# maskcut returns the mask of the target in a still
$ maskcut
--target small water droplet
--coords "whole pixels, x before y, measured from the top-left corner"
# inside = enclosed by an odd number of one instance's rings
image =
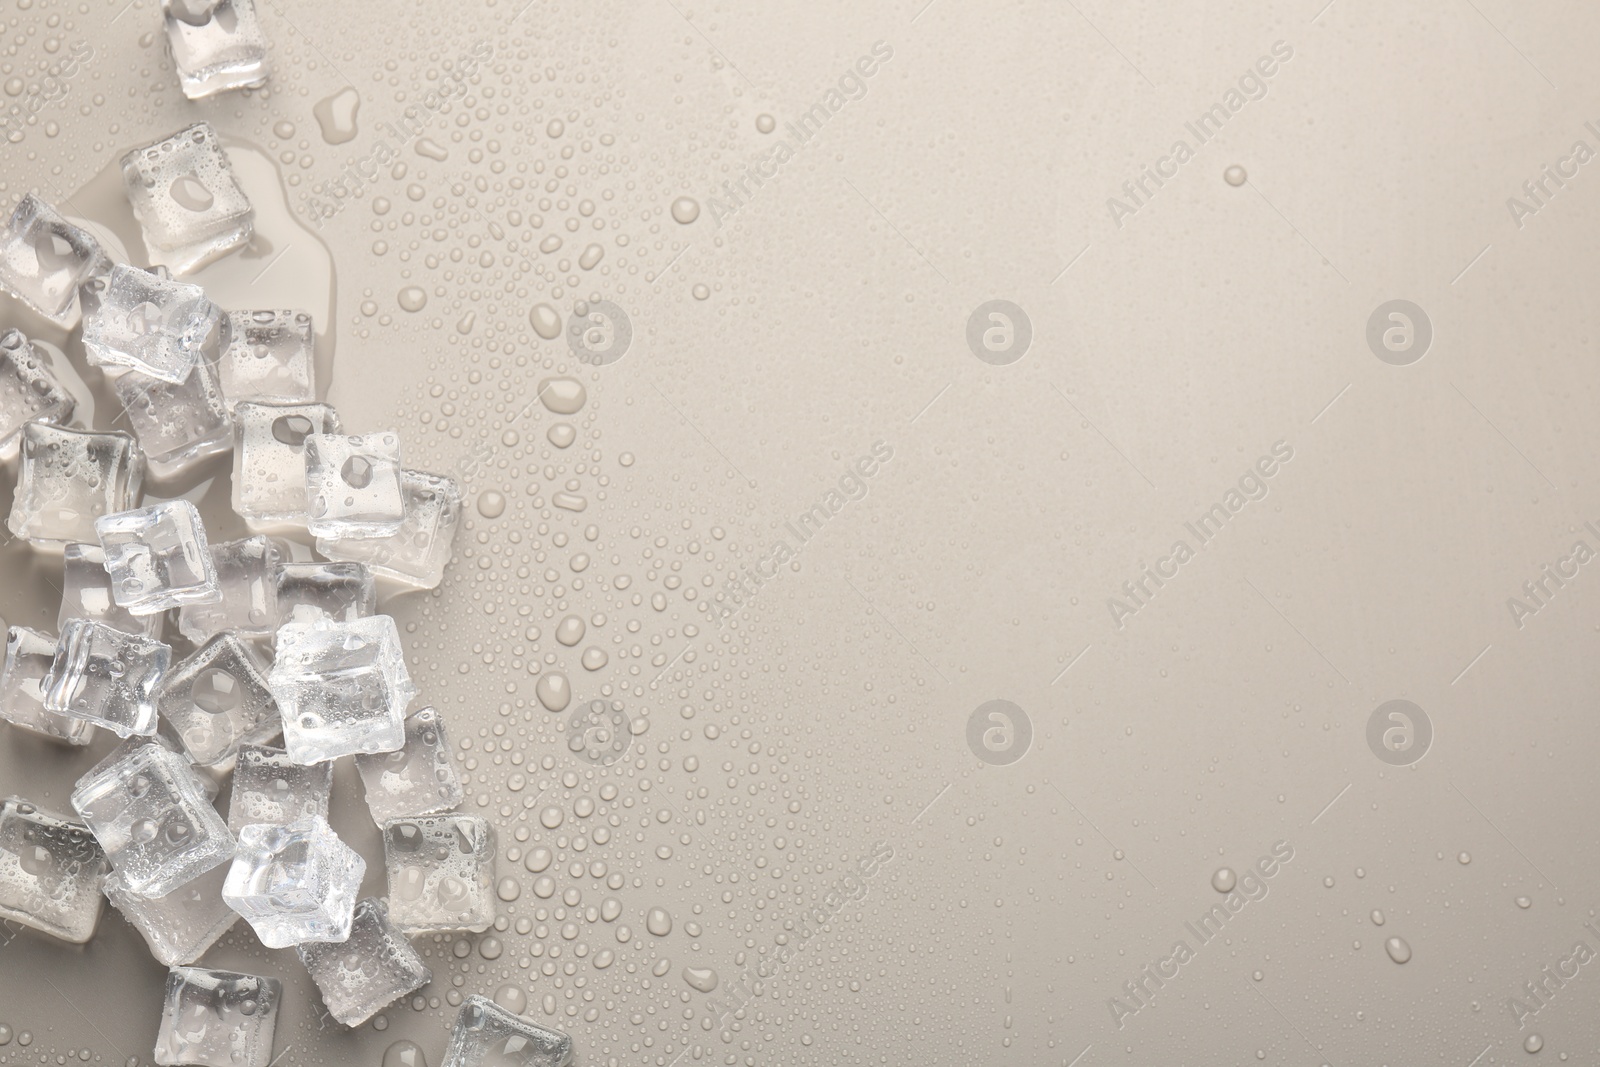
[[[674,200],[671,206],[671,213],[674,220],[681,224],[691,224],[697,219],[700,213],[700,205],[693,197],[683,196]]]
[[[479,494],[477,501],[477,508],[482,516],[492,519],[499,518],[505,511],[507,504],[507,500],[504,494],[495,490],[489,490]]]
[[[1541,1035],[1536,1033],[1528,1035],[1525,1039],[1523,1047],[1529,1054],[1536,1053],[1542,1050],[1544,1042]]]
[[[562,327],[562,318],[555,308],[547,303],[537,303],[530,311],[530,322],[538,336],[546,340],[553,340],[561,335]]]
[[[1385,940],[1384,946],[1386,951],[1392,960],[1399,964],[1407,963],[1412,957],[1412,950],[1408,943],[1403,939],[1397,936],[1393,936]]]
[[[1237,187],[1243,185],[1247,179],[1247,174],[1245,168],[1236,164],[1228,166],[1225,170],[1223,175],[1224,179],[1229,185]]]
[[[765,134],[769,134],[775,131],[776,126],[775,117],[768,113],[760,113],[754,122],[759,133]]]
[[[397,298],[400,307],[405,311],[414,313],[420,311],[427,303],[427,294],[422,288],[415,286],[407,286],[399,291]]]
[[[382,1059],[382,1067],[428,1067],[423,1049],[414,1042],[407,1040],[400,1040],[389,1046],[384,1053]]]
[[[670,933],[672,928],[672,918],[664,908],[654,907],[647,913],[646,928],[653,936],[663,937]]]
[[[1220,867],[1213,874],[1211,878],[1211,885],[1217,892],[1226,894],[1232,891],[1236,886],[1237,878],[1235,871],[1228,867]]]

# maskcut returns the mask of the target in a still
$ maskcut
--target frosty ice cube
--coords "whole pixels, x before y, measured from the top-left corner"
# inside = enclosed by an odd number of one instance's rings
[[[224,630],[232,630],[245,636],[264,637],[273,633],[278,623],[277,584],[278,546],[265,537],[257,536],[234,541],[211,544],[210,550],[222,598],[214,603],[184,605],[179,612],[179,629],[185,638],[198,643]]]
[[[277,635],[276,659],[268,680],[281,711],[287,752],[296,763],[318,763],[351,754],[393,751],[405,743],[404,715],[416,692],[407,670],[396,625],[390,616],[375,616],[347,622],[294,623],[281,627]]]
[[[258,21],[253,0],[163,0],[162,5],[170,48],[184,95],[192,101],[230,90],[264,85],[267,77],[267,41]]]
[[[193,967],[173,967],[169,973],[162,1016],[153,1061],[163,1067],[190,1065],[197,1067],[267,1067],[271,1063],[275,1027],[282,994],[281,982],[274,978]]]
[[[125,192],[140,225],[151,262],[166,266],[179,275],[186,274],[246,244],[253,233],[254,210],[237,182],[215,130],[203,121],[150,146],[129,153],[121,159]]]
[[[60,547],[69,542],[96,542],[94,523],[97,517],[126,510],[139,497],[143,475],[143,456],[131,436],[118,432],[101,433],[66,429],[32,421],[23,427],[20,472],[8,524],[11,533],[42,547]]]
[[[93,725],[85,720],[67,718],[49,711],[44,707],[42,685],[55,656],[56,638],[26,627],[11,627],[8,632],[4,668],[0,675],[0,717],[25,730],[74,745],[87,745],[92,738]]]
[[[488,928],[496,918],[493,888],[494,844],[490,825],[481,817],[453,814],[394,819],[383,826],[383,834],[391,921],[408,935],[433,932],[462,931],[480,932]]]
[[[282,728],[277,706],[268,688],[264,669],[252,647],[231,632],[220,633],[172,668],[163,681],[157,699],[159,715],[177,735],[192,762],[205,767],[223,767],[234,758],[241,745],[260,743],[274,738]]]
[[[96,240],[84,230],[69,223],[48,204],[30,194],[23,196],[12,214],[4,235],[0,240],[0,285],[38,312],[67,328],[77,325],[77,288],[91,277],[109,268],[110,262]]]
[[[314,536],[333,538],[387,537],[398,532],[404,519],[404,500],[401,483],[400,444],[398,435],[390,431],[360,435],[311,435],[305,442],[306,485],[308,500],[309,529]]]
[[[223,392],[229,406],[244,400],[280,404],[309,403],[315,401],[315,362],[313,324],[309,313],[293,310],[231,311],[225,318],[219,369]]]
[[[145,940],[154,958],[168,967],[194,962],[229,930],[239,917],[220,897],[228,867],[220,865],[160,897],[148,898],[129,892],[114,872],[105,882],[105,895]]]
[[[97,544],[74,544],[65,545],[64,555],[63,597],[58,616],[57,629],[63,629],[68,621],[77,618],[101,622],[123,632],[154,638],[159,634],[164,616],[157,614],[136,616],[116,604],[112,594],[110,575],[106,572],[104,550]]]
[[[569,1067],[572,1055],[572,1042],[567,1035],[513,1014],[485,997],[474,994],[467,997],[458,1014],[441,1067]]]
[[[196,603],[213,603],[221,597],[216,571],[202,521],[194,504],[181,498],[103,517],[95,521],[116,603],[138,616]]]
[[[10,796],[0,802],[0,919],[19,923],[68,942],[85,943],[92,937],[102,910],[102,890],[110,867],[102,850],[83,822],[42,810],[27,800]]]
[[[362,564],[345,562],[307,563],[284,563],[279,567],[277,589],[280,625],[292,622],[313,623],[323,620],[348,621],[372,615],[376,610],[376,586],[371,572]]]
[[[241,400],[235,407],[235,446],[232,497],[233,509],[254,528],[307,525],[304,443],[313,434],[340,432],[339,418],[333,408],[320,404],[270,405]]]
[[[327,817],[332,787],[332,762],[302,766],[292,762],[284,750],[258,745],[242,745],[239,750],[234,772],[228,822],[236,834],[249,824],[286,825],[308,816]]]
[[[113,266],[103,293],[83,321],[83,340],[89,362],[96,366],[136,370],[146,376],[181,385],[204,354],[204,348],[220,318],[220,312],[199,286],[187,284],[123,264]]]
[[[160,641],[120,631],[95,620],[70,620],[63,629],[50,670],[41,683],[46,711],[107,727],[120,737],[147,736],[155,732],[157,712],[154,696],[171,660],[171,648]]]
[[[31,420],[60,425],[69,421],[75,408],[74,399],[59,383],[47,364],[25,335],[13,328],[0,335],[0,462],[8,462],[19,453],[23,426]]]
[[[252,824],[240,830],[237,853],[223,888],[223,898],[251,924],[262,944],[270,948],[285,948],[308,942],[343,942],[350,935],[356,898],[366,868],[362,857],[340,840],[325,820],[318,816],[307,816],[285,826]]]
[[[319,990],[331,1016],[347,1027],[359,1026],[385,1006],[431,982],[431,973],[411,944],[389,924],[385,902],[370,897],[357,903],[348,940],[338,944],[316,943],[298,945],[296,951]]]
[[[392,536],[380,538],[317,538],[317,551],[330,559],[365,563],[376,574],[415,589],[432,589],[440,583],[451,553],[453,540],[460,516],[462,500],[459,488],[450,478],[418,471],[402,471],[405,516],[400,530]]]
[[[153,741],[135,746],[120,758],[92,770],[78,782],[70,800],[75,810],[84,818],[129,893],[158,898],[232,858],[235,838],[206,798],[200,778],[184,757]]]
[[[380,825],[401,816],[431,814],[455,808],[462,800],[463,790],[451,759],[448,738],[442,719],[436,709],[427,706],[406,719],[404,745],[393,753],[357,755],[355,762],[365,787],[367,803],[374,821]]]
[[[204,358],[196,364],[182,383],[175,384],[131,370],[118,376],[111,383],[146,456],[149,472],[154,478],[163,479],[181,475],[205,459],[231,449],[233,427],[214,373]]]

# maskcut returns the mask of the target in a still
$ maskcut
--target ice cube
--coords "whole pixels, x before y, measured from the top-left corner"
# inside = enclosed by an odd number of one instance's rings
[[[232,311],[225,317],[219,368],[223,393],[229,406],[245,400],[281,404],[308,403],[315,401],[315,362],[313,324],[309,313],[293,310]]]
[[[31,421],[23,429],[19,478],[7,526],[13,534],[41,547],[60,547],[66,543],[97,541],[94,524],[97,517],[126,510],[141,494],[144,458],[133,438],[124,433],[71,430]]]
[[[57,629],[64,629],[67,622],[75,618],[101,622],[123,632],[154,638],[158,637],[164,617],[160,614],[136,616],[116,604],[112,592],[110,575],[106,572],[104,550],[97,544],[74,544],[65,545],[64,557],[63,597],[58,617]]]
[[[488,823],[480,817],[454,814],[400,818],[384,824],[383,833],[391,921],[408,935],[435,932],[463,931],[480,932],[489,928],[495,917],[495,897],[492,887],[494,868],[494,839]]]
[[[312,435],[305,440],[305,476],[308,502],[309,530],[316,537],[341,538],[389,537],[399,531],[404,518],[404,500],[401,483],[400,444],[398,435],[390,431],[360,435]]]
[[[112,385],[145,454],[151,476],[162,480],[183,474],[207,458],[231,450],[233,427],[214,373],[206,359],[199,360],[182,383],[175,384],[131,370],[114,378]]]
[[[0,285],[38,312],[69,329],[78,323],[77,297],[80,284],[110,268],[110,262],[97,241],[86,231],[69,223],[48,204],[30,194],[23,196],[12,214],[4,235],[0,240]]]
[[[19,923],[68,942],[85,943],[93,936],[102,908],[102,891],[109,868],[104,852],[82,821],[50,813],[23,799],[10,796],[0,802],[0,919]]]
[[[252,647],[231,631],[218,633],[201,648],[174,666],[164,679],[156,700],[160,717],[174,730],[193,763],[208,767],[225,767],[243,745],[269,741],[279,733],[282,725],[277,706],[269,690],[264,669]]]
[[[402,471],[405,516],[400,530],[392,536],[381,538],[318,538],[316,544],[319,553],[330,559],[364,563],[376,574],[415,589],[432,589],[439,584],[451,554],[453,540],[460,517],[462,501],[460,490],[454,481],[446,477],[418,471]]]
[[[267,40],[259,24],[253,0],[162,0],[169,45],[184,94],[190,100],[198,100],[227,90],[264,85],[267,77]]]
[[[333,1018],[347,1027],[359,1026],[390,1003],[429,984],[432,975],[413,946],[389,924],[384,900],[369,897],[356,904],[348,940],[338,944],[312,943],[297,946],[296,951],[322,995],[323,1000]]]
[[[567,1067],[571,1063],[572,1045],[570,1037],[562,1032],[547,1028],[512,1013],[481,995],[472,994],[466,998],[458,1014],[441,1067]]]
[[[277,544],[262,535],[234,541],[210,544],[210,552],[217,575],[221,599],[215,603],[184,605],[179,612],[179,629],[185,638],[198,644],[224,630],[232,630],[242,635],[254,637],[269,637],[278,625],[277,583],[276,579],[280,552]]]
[[[162,732],[147,736],[131,736],[120,741],[80,779],[99,775],[123,760],[140,751],[143,746],[155,744],[180,757],[192,767],[192,763],[176,742]],[[214,803],[221,790],[217,778],[196,768],[196,778],[208,803]]]
[[[237,853],[223,888],[223,898],[251,924],[262,944],[269,948],[284,948],[307,942],[342,942],[350,936],[355,902],[366,867],[363,858],[339,839],[325,819],[312,814],[285,826],[250,824],[240,831]]]
[[[219,602],[221,596],[216,570],[198,508],[186,499],[177,499],[98,518],[94,524],[105,555],[115,603],[139,616],[188,605]]]
[[[198,1067],[267,1067],[272,1061],[273,1041],[282,989],[279,979],[193,967],[175,967],[169,972],[162,1015],[153,1060],[160,1066],[191,1065]]]
[[[69,422],[76,405],[74,399],[59,383],[47,364],[25,335],[13,328],[0,335],[0,462],[8,462],[19,453],[24,425],[34,420],[57,425]]]
[[[84,318],[83,341],[90,365],[136,370],[146,376],[181,385],[204,355],[204,349],[220,319],[220,312],[199,286],[183,283],[124,264],[113,266],[104,291]]]
[[[258,745],[242,745],[239,750],[234,772],[228,822],[236,834],[250,824],[286,825],[308,816],[327,817],[332,787],[332,762],[302,766],[292,762],[284,750]]]
[[[398,631],[391,616],[374,616],[349,622],[291,623],[278,629],[275,660],[268,680],[283,717],[286,750],[296,763],[318,763],[351,754],[394,751],[405,742],[404,715],[416,692],[406,667]]]
[[[376,610],[376,587],[372,574],[363,564],[344,562],[320,563],[281,563],[278,572],[277,593],[280,625],[292,622],[313,623],[323,620],[347,622],[374,614]]]
[[[149,897],[163,896],[233,857],[234,837],[205,796],[202,781],[184,757],[153,741],[135,746],[122,757],[83,776],[70,798],[74,809],[85,819],[128,892]]]
[[[124,633],[96,620],[70,620],[63,629],[50,669],[41,683],[46,711],[104,726],[121,737],[147,736],[155,732],[157,713],[155,694],[172,658],[168,645],[141,635]]]
[[[228,868],[224,863],[156,898],[148,898],[129,892],[115,873],[106,879],[105,894],[111,902],[144,938],[154,958],[168,967],[194,962],[230,929],[240,917],[222,900],[221,893]]]
[[[215,130],[203,121],[144,148],[134,150],[122,158],[124,190],[140,225],[151,262],[169,267],[175,274],[184,275],[246,244],[252,235],[254,211],[237,181]]]
[[[0,717],[25,730],[74,745],[87,745],[92,738],[94,725],[84,720],[68,718],[49,711],[44,707],[42,685],[55,655],[56,639],[39,631],[24,627],[10,627],[8,634],[4,667],[0,677]]]
[[[304,442],[312,434],[340,432],[339,418],[333,408],[322,404],[270,405],[241,400],[235,407],[235,446],[232,497],[233,509],[254,528],[282,526],[305,527],[307,523]]]
[[[374,821],[380,825],[401,816],[431,814],[452,809],[461,803],[463,789],[451,759],[448,737],[441,717],[435,708],[425,707],[409,717],[405,725],[405,744],[395,752],[357,755],[355,762],[365,787],[367,803]]]

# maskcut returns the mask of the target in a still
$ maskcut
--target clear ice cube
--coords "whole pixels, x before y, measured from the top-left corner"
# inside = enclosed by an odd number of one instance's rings
[[[153,1060],[162,1067],[187,1064],[196,1067],[267,1067],[272,1061],[273,1040],[283,990],[279,979],[194,967],[173,967],[167,979],[164,1005]]]
[[[487,998],[474,994],[468,996],[459,1011],[441,1067],[569,1067],[572,1055],[572,1043],[569,1035],[542,1026],[508,1011]]]
[[[494,838],[489,824],[481,817],[455,814],[400,818],[384,824],[383,833],[391,922],[407,934],[460,931],[480,932],[489,928],[495,917],[495,896],[492,888],[494,869]]]
[[[116,604],[112,592],[110,575],[106,572],[104,550],[97,544],[72,543],[64,547],[63,597],[58,616],[57,629],[64,629],[67,622],[76,618],[101,622],[123,632],[154,638],[158,637],[164,617],[160,614],[136,616]]]
[[[210,544],[210,550],[222,598],[214,603],[184,605],[179,612],[179,631],[190,641],[199,643],[224,630],[231,630],[245,636],[268,637],[274,632],[278,623],[277,573],[280,550],[276,543],[262,535],[237,540]]]
[[[102,910],[102,890],[110,868],[103,850],[82,821],[50,813],[23,799],[10,796],[0,802],[0,919],[18,923],[72,943],[85,943],[92,937]]]
[[[431,982],[431,973],[409,941],[389,924],[384,900],[367,897],[356,904],[348,940],[338,944],[312,943],[298,945],[296,951],[318,988],[330,1015],[345,1027],[360,1026],[387,1005]]]
[[[205,767],[224,767],[235,757],[241,745],[268,742],[280,732],[282,723],[256,651],[236,634],[225,631],[214,636],[201,648],[174,666],[164,678],[156,700],[160,718],[175,732],[192,762]]]
[[[304,444],[312,434],[340,432],[339,418],[333,408],[322,404],[271,405],[241,400],[235,407],[235,446],[232,491],[232,508],[254,528],[307,525]]]
[[[401,482],[400,437],[391,431],[358,435],[311,435],[305,441],[305,474],[308,503],[309,529],[314,536],[333,538],[388,537],[398,532],[404,519],[404,499]]]
[[[95,526],[105,557],[115,603],[138,616],[193,604],[216,603],[221,593],[203,522],[194,503],[180,498],[96,519]]]
[[[312,815],[284,826],[257,824],[247,825],[240,831],[237,852],[223,889],[223,898],[251,924],[262,944],[269,948],[285,948],[308,942],[343,942],[350,935],[356,899],[365,870],[365,860],[338,837],[323,817]]]
[[[42,684],[54,659],[57,642],[53,636],[25,627],[11,627],[8,632],[4,668],[0,675],[0,717],[20,728],[55,740],[81,746],[89,744],[93,734],[93,724],[85,720],[68,718],[45,709]]]
[[[293,763],[284,750],[260,745],[242,745],[239,750],[234,772],[228,822],[236,834],[249,824],[286,825],[308,816],[327,817],[332,787],[332,762],[304,765]]]
[[[231,450],[233,426],[210,363],[203,359],[196,364],[182,383],[175,384],[131,370],[116,377],[111,383],[146,456],[150,475],[161,480],[181,475],[209,457]]]
[[[39,313],[68,328],[76,326],[78,317],[77,297],[80,284],[109,268],[110,262],[97,241],[86,231],[69,223],[47,203],[30,194],[23,196],[12,214],[0,243],[0,285]]]
[[[228,860],[234,855],[234,837],[206,797],[201,779],[184,757],[156,742],[135,745],[118,759],[92,770],[79,781],[70,799],[75,810],[83,817],[129,892],[150,897],[162,896]]]
[[[23,430],[19,477],[7,525],[13,534],[42,547],[59,547],[71,542],[97,542],[94,524],[98,517],[126,510],[141,494],[144,458],[133,438],[124,433],[72,430],[32,421]]]
[[[59,383],[48,365],[24,334],[13,328],[0,335],[0,462],[8,462],[19,453],[24,425],[34,420],[57,425],[69,422],[75,407],[75,400]]]
[[[231,311],[224,320],[219,369],[223,393],[229,406],[245,400],[279,404],[310,403],[316,400],[313,320],[307,312],[290,310]]]
[[[268,679],[283,717],[286,750],[296,763],[318,763],[351,754],[385,752],[399,748],[405,741],[404,716],[416,692],[406,667],[398,631],[391,616],[373,616],[348,622],[292,623],[278,629],[276,659]]]
[[[318,538],[316,544],[319,553],[330,559],[364,563],[376,574],[414,589],[433,589],[440,583],[451,554],[453,540],[460,518],[462,499],[459,488],[451,478],[408,469],[401,474],[404,497],[404,519],[398,533],[382,538]]]
[[[169,46],[178,72],[181,89],[189,100],[197,100],[233,89],[262,86],[267,79],[267,40],[259,24],[253,0],[162,0]]]
[[[220,319],[220,312],[200,288],[122,263],[112,268],[103,293],[84,316],[83,341],[90,365],[128,369],[174,384],[182,384],[203,356],[205,347]]]
[[[41,683],[46,711],[106,727],[120,737],[145,736],[155,733],[157,714],[155,695],[172,658],[169,645],[137,634],[129,634],[93,620],[74,619],[64,625],[49,672]]]
[[[280,625],[291,623],[313,623],[324,620],[345,622],[373,615],[376,610],[376,583],[370,571],[364,564],[345,562],[291,562],[281,564],[278,571],[277,593]]]
[[[123,187],[141,228],[151,262],[169,267],[175,274],[184,275],[246,244],[252,235],[254,211],[237,181],[214,128],[202,121],[149,146],[130,152],[122,158]]]
[[[448,738],[442,719],[436,709],[425,706],[405,720],[405,744],[395,752],[357,755],[355,762],[365,787],[366,801],[374,821],[380,825],[403,816],[434,814],[454,808],[460,804],[464,790],[452,762]]]
[[[106,879],[105,895],[145,940],[154,958],[167,967],[191,963],[198,959],[236,923],[240,916],[222,901],[221,892],[228,868],[224,863],[156,898],[145,897],[129,892],[115,872]]]

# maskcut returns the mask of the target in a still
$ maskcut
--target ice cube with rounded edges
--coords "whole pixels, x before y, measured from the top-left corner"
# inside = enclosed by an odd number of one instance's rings
[[[63,597],[58,616],[57,629],[63,629],[68,621],[76,618],[101,622],[123,632],[156,638],[165,616],[155,614],[136,616],[116,604],[112,595],[110,575],[106,572],[104,550],[97,544],[72,543],[64,547]]]
[[[376,574],[412,588],[431,589],[438,585],[451,555],[453,539],[460,519],[462,499],[458,485],[450,478],[418,471],[402,471],[405,515],[400,530],[391,536],[379,538],[317,538],[317,551],[330,559],[364,563]]]
[[[236,88],[264,86],[267,78],[267,41],[259,23],[253,0],[162,0],[168,42],[183,92],[189,100],[197,100]]]
[[[280,565],[277,574],[277,591],[280,625],[291,623],[314,623],[323,620],[345,622],[373,615],[376,610],[376,584],[370,571],[364,564],[345,562],[287,562]]]
[[[276,703],[268,687],[264,667],[254,649],[232,631],[217,634],[202,647],[175,665],[164,678],[157,697],[158,714],[175,732],[192,762],[205,767],[224,767],[235,757],[241,745],[262,743],[276,737],[282,726]]]
[[[284,750],[260,745],[242,745],[239,750],[234,771],[228,821],[235,834],[251,824],[286,825],[308,816],[327,817],[332,787],[332,762],[304,765],[293,763]]]
[[[179,612],[178,628],[187,640],[199,643],[227,629],[251,637],[271,636],[278,624],[277,585],[276,580],[280,551],[277,543],[260,535],[233,541],[211,543],[210,550],[221,597],[213,603],[184,605]]]
[[[163,1011],[154,1052],[154,1062],[162,1067],[187,1064],[196,1067],[267,1067],[271,1062],[278,1010],[283,994],[279,979],[196,967],[173,967],[167,978]]]
[[[334,538],[386,537],[399,532],[405,513],[401,477],[399,436],[391,431],[357,435],[312,435],[305,440],[305,473],[308,504],[309,529],[314,536]]]
[[[202,121],[149,146],[127,153],[121,161],[124,190],[139,223],[151,263],[163,265],[182,276],[246,244],[253,233],[254,210],[237,181],[214,128]]]
[[[4,668],[0,675],[0,717],[20,728],[55,740],[81,746],[91,742],[94,726],[86,720],[68,718],[45,709],[42,685],[54,658],[58,640],[49,635],[26,627],[11,627],[8,632]]]
[[[235,446],[232,491],[232,508],[254,528],[285,526],[305,527],[308,523],[304,449],[305,439],[314,434],[339,432],[340,424],[335,409],[323,404],[272,405],[242,400],[234,406]]]
[[[209,457],[231,450],[233,426],[211,366],[204,358],[195,364],[184,381],[176,384],[130,370],[116,377],[111,384],[144,451],[151,476],[162,480],[185,473]]]
[[[346,622],[292,623],[278,629],[276,658],[268,679],[283,717],[285,748],[296,763],[317,763],[352,754],[394,751],[405,742],[404,716],[417,692],[405,664],[398,631],[391,616],[374,616]]]
[[[430,983],[431,973],[409,941],[389,924],[384,900],[369,897],[357,903],[348,939],[339,944],[315,943],[300,944],[295,950],[318,988],[331,1016],[347,1028],[361,1025],[388,1004]]]
[[[40,683],[46,711],[103,726],[122,737],[145,736],[155,733],[157,713],[155,695],[172,658],[169,645],[140,635],[129,634],[93,620],[76,619],[68,621],[60,636],[49,672]]]
[[[251,824],[240,830],[237,852],[224,885],[223,899],[249,922],[264,946],[271,948],[285,948],[308,942],[341,942],[349,938],[356,899],[365,870],[365,860],[339,838],[324,819],[313,814],[283,826]]]
[[[232,858],[235,838],[207,799],[200,778],[183,756],[153,741],[136,745],[115,760],[97,767],[79,780],[71,798],[73,807],[89,826],[128,891],[144,896],[162,896]]]
[[[83,341],[90,365],[130,369],[159,380],[181,385],[204,355],[204,348],[220,320],[220,310],[207,298],[203,289],[122,263],[111,268],[107,283],[95,306],[84,316]]]
[[[391,921],[408,935],[456,931],[482,932],[495,921],[495,898],[493,890],[494,838],[488,822],[477,816],[447,814],[393,819],[382,826]]]
[[[308,312],[291,310],[230,311],[225,318],[219,366],[223,394],[229,407],[243,400],[282,404],[315,402],[316,396],[313,322]]]
[[[156,898],[144,897],[129,891],[114,872],[105,882],[105,895],[145,940],[154,958],[168,967],[195,962],[237,922],[240,916],[222,901],[221,893],[228,868],[224,863]]]
[[[60,425],[69,422],[75,408],[74,398],[58,381],[47,362],[24,334],[14,328],[0,333],[0,462],[8,462],[20,452],[23,428],[30,420]]]
[[[85,943],[92,937],[102,910],[102,890],[110,867],[102,849],[83,822],[49,812],[28,801],[15,796],[0,801],[0,919],[18,923],[72,943]]]
[[[56,548],[71,542],[96,542],[95,519],[126,510],[139,498],[144,470],[143,456],[133,438],[124,433],[73,430],[31,421],[23,429],[19,478],[7,524],[13,534],[38,546]]]
[[[202,520],[194,504],[183,498],[101,517],[95,521],[95,528],[106,557],[106,568],[116,603],[136,615],[144,615],[192,604],[215,603],[221,596],[216,570]]]
[[[95,238],[86,231],[66,221],[52,206],[29,193],[22,198],[13,212],[0,243],[0,285],[44,316],[68,328],[78,324],[77,294],[80,284],[110,268],[110,261]]]
[[[572,1043],[569,1036],[512,1013],[483,996],[472,994],[466,998],[457,1016],[441,1067],[568,1067],[572,1057]]]
[[[365,787],[367,804],[374,821],[380,825],[401,816],[431,814],[455,808],[462,801],[463,789],[451,759],[448,737],[442,718],[434,707],[424,707],[405,720],[405,744],[395,752],[358,755],[355,762]]]

